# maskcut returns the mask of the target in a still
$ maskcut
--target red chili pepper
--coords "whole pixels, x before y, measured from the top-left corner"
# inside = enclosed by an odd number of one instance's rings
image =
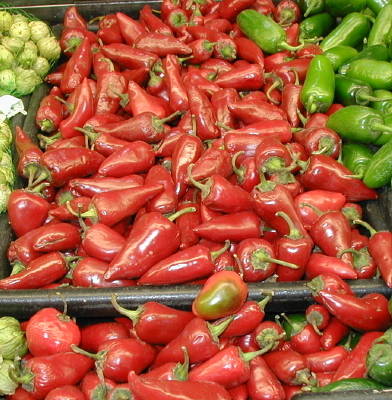
[[[214,48],[214,42],[211,42],[205,39],[197,39],[187,44],[192,50],[192,58],[188,61],[192,64],[198,64],[203,62],[209,59],[212,55]]]
[[[91,44],[96,42],[98,38],[96,34],[85,29],[77,28],[64,28],[61,34],[60,41],[60,46],[62,50],[66,56],[71,57],[72,55],[83,41],[86,36]]]
[[[51,73],[47,75],[44,79],[44,81],[52,85],[59,86],[64,75],[64,71],[67,63],[62,63],[64,64],[61,64]]]
[[[298,58],[309,57],[311,58],[315,56],[316,55],[323,54],[323,52],[319,45],[315,44],[310,44],[306,45],[301,49],[296,52],[296,57]]]
[[[382,294],[368,294],[361,298],[350,295],[324,292],[322,289],[319,293],[322,303],[328,310],[331,314],[350,327],[361,331],[384,330],[390,326],[392,322],[388,310],[388,301]]]
[[[113,380],[100,376],[95,372],[89,371],[83,378],[80,384],[81,389],[83,393],[85,400],[93,400],[103,395],[105,396],[111,390],[115,388],[116,384]]]
[[[147,32],[146,31],[141,23],[125,14],[121,12],[117,12],[116,15],[121,34],[125,42],[129,45],[133,45],[139,36]]]
[[[377,265],[382,277],[384,281],[388,287],[392,287],[392,232],[378,232],[368,224],[361,221],[354,221],[355,223],[359,223],[365,227],[369,230],[371,236],[369,240],[369,251],[374,260]]]
[[[170,362],[164,364],[156,368],[154,368],[149,371],[140,377],[147,379],[170,380],[174,380],[183,381],[187,380],[188,375],[189,363],[186,351],[184,347],[185,359],[184,363],[180,363]]]
[[[272,0],[255,0],[255,1],[252,8],[265,15],[268,15],[273,14],[275,7],[275,6]]]
[[[245,60],[251,63],[258,64],[263,70],[264,66],[264,55],[261,49],[252,41],[247,38],[243,37],[239,37],[234,39],[234,41],[237,47],[237,53],[240,58]]]
[[[150,344],[157,344],[166,345],[180,335],[185,327],[195,316],[190,312],[177,310],[156,302],[148,302],[139,307],[135,310],[128,310],[120,306],[117,302],[115,296],[112,296],[112,303],[117,312],[132,320],[134,328],[138,338]]]
[[[367,370],[366,362],[367,354],[370,349],[375,341],[376,340],[383,335],[383,332],[367,332],[361,336],[360,340],[348,356],[344,359],[335,373],[332,380],[334,382],[338,380],[354,378],[363,378],[366,376]]]
[[[290,318],[288,318],[283,314],[291,330],[289,343],[291,349],[303,355],[320,351],[321,349],[320,335],[316,332],[312,325],[308,323],[300,324],[301,325],[297,328],[296,324],[292,324]]]
[[[211,17],[210,19],[204,18],[204,25],[206,28],[215,30],[219,32],[228,33],[232,30],[232,25],[227,19],[223,18],[213,18]],[[211,14],[208,15],[211,16]]]
[[[273,371],[272,371],[262,357],[260,356],[251,361],[250,366],[250,376],[247,385],[249,396],[255,400],[263,400],[267,399],[276,400],[284,400],[286,397],[282,385],[277,378]]]
[[[120,72],[122,73],[122,74],[127,81],[134,81],[138,84],[143,86],[146,82],[148,78],[149,74],[149,70],[146,66],[141,68],[133,69],[134,70],[126,69]]]
[[[321,338],[321,344],[324,350],[329,350],[333,348],[337,344],[349,333],[349,328],[344,324],[334,317],[332,317],[330,322],[325,329]]]
[[[192,364],[205,361],[209,359],[219,351],[219,342],[218,338],[226,328],[230,322],[230,318],[218,324],[211,324],[200,318],[195,317],[189,321],[182,331],[159,352],[154,363],[154,368],[169,362],[184,362],[184,353],[182,349],[184,347],[187,349],[190,363]]]
[[[211,221],[212,219],[222,215],[221,213],[213,211],[209,209],[205,205],[201,203],[200,205],[200,209],[201,223],[203,223]]]
[[[50,206],[48,202],[38,193],[34,191],[30,191],[19,189],[12,192],[9,198],[7,208],[9,221],[12,228],[16,235],[19,237],[32,230],[41,226],[47,218]]]
[[[312,58],[299,58],[284,62],[275,67],[272,71],[281,79],[283,80],[284,84],[291,83],[296,83],[297,79],[301,82],[304,82],[311,59]]]
[[[139,175],[130,175],[119,178],[103,177],[83,179],[73,179],[69,181],[70,189],[76,191],[79,195],[84,196],[91,197],[98,193],[102,193],[115,190],[126,189],[144,185],[144,179]]]
[[[306,308],[306,312],[305,313],[307,322],[312,325],[315,331],[321,335],[323,334],[319,331],[326,328],[330,320],[330,315],[328,311],[324,306],[317,304],[316,305],[312,304]]]
[[[87,129],[76,128],[76,130],[83,132],[85,136],[83,139],[89,141],[92,149],[93,149],[105,157],[108,157],[114,153],[118,152],[131,144],[127,141],[123,140],[106,133],[98,133]]]
[[[45,398],[47,400],[64,400],[62,399],[71,400],[85,400],[85,398],[83,392],[75,386],[71,385],[65,385],[54,389],[49,392]]]
[[[41,131],[50,133],[56,131],[59,125],[63,118],[64,114],[64,109],[63,104],[55,97],[61,96],[61,90],[57,87],[53,87],[49,94],[42,99],[40,103],[39,107],[37,111],[35,120]]]
[[[66,9],[64,16],[63,23],[64,27],[69,28],[78,28],[82,29],[87,30],[87,24],[83,17],[80,15],[76,7],[75,6],[71,6]]]
[[[98,80],[97,91],[97,95],[95,101],[95,114],[103,114],[110,113],[114,114],[118,111],[120,104],[120,95],[124,94],[126,90],[127,86],[127,82],[123,75],[119,72],[105,72]]]
[[[23,367],[23,371],[16,377],[18,381],[24,384],[28,391],[32,394],[35,399],[43,400],[50,391],[58,387],[66,385],[76,385],[86,374],[92,368],[93,364],[88,357],[70,352],[60,353],[47,356],[37,357],[33,357],[27,360]]]
[[[175,5],[172,6],[170,10],[165,10],[162,3],[161,14],[162,18],[165,22],[177,36],[182,36],[188,30],[186,30],[188,23],[188,16],[185,10],[179,8]]]
[[[328,117],[326,114],[318,113],[313,113],[307,120],[305,126],[306,129],[310,129],[321,128],[327,129],[327,123]]]
[[[98,171],[101,176],[114,177],[118,178],[126,176],[129,174],[137,173],[149,170],[154,163],[155,157],[154,153],[150,145],[141,141],[134,141],[136,142],[129,143],[125,146],[114,152],[103,161]]]
[[[40,141],[40,146],[48,151],[53,150],[59,148],[66,148],[85,147],[85,138],[81,136],[75,136],[71,138],[61,139],[60,134],[56,134],[51,137],[47,137],[43,135],[37,135],[37,137]]]
[[[43,356],[59,353],[64,353],[71,350],[71,344],[79,345],[81,337],[80,331],[78,326],[71,318],[64,314],[53,308],[42,308],[31,317],[26,327],[26,339],[29,351],[34,357]]]
[[[254,212],[248,211],[242,211],[244,212],[233,213],[225,215],[219,216],[194,228],[194,230],[200,237],[220,243],[226,240],[237,242],[250,238],[257,238],[261,236],[262,222]]]
[[[310,371],[315,373],[322,372],[332,372],[336,371],[341,364],[347,357],[349,355],[349,351],[342,346],[337,346],[328,350],[311,353],[305,355]]]
[[[267,347],[271,348],[271,351],[282,347],[286,334],[281,325],[273,321],[262,321],[258,326],[253,333],[254,340],[256,345],[261,349]]]
[[[300,95],[302,88],[302,86],[292,83],[288,83],[283,86],[281,102],[281,107],[287,115],[288,119],[293,128],[300,126],[300,122],[299,113],[302,107],[300,99]]]
[[[230,394],[232,400],[247,400],[248,398],[248,392],[247,385],[245,384],[243,384],[231,389],[228,390]]]
[[[200,207],[199,203],[194,202],[190,202],[184,201],[179,205],[178,210],[186,209],[188,207],[193,207],[196,211],[191,213],[187,213],[177,218],[176,223],[179,230],[180,236],[180,250],[195,245],[199,242],[199,238],[197,234],[193,230],[196,226],[200,225],[201,221],[200,211]]]
[[[237,159],[245,153],[241,151],[233,155],[232,160],[233,171],[236,176],[236,180],[237,184],[245,190],[249,192],[257,185],[260,183],[260,179],[259,174],[254,157],[248,157],[244,159],[240,162],[240,167],[237,166]]]
[[[312,279],[316,277],[321,274],[333,274],[338,276],[343,279],[357,279],[358,275],[352,265],[337,258],[332,256],[327,256],[323,254],[319,253],[313,253],[310,257],[308,262],[306,266],[306,279]]]
[[[232,70],[219,75],[215,82],[218,85],[222,88],[233,88],[239,90],[258,90],[263,86],[264,80],[262,67],[258,64],[250,64],[244,66],[232,69]]]
[[[147,270],[138,281],[138,285],[160,285],[182,283],[205,277],[211,275],[215,270],[214,261],[223,251],[226,251],[226,247],[217,252],[211,252],[206,246],[200,245],[195,245],[179,251],[160,261]]]
[[[331,106],[326,113],[326,115],[330,116],[331,115],[337,111],[342,108],[344,108],[344,106],[340,104],[332,104]]]
[[[359,250],[365,247],[368,247],[369,243],[369,238],[366,236],[361,234],[358,229],[352,229],[352,235],[351,233],[352,241],[351,247],[354,249]]]
[[[359,201],[373,199],[377,199],[377,193],[373,190],[365,186],[361,180],[353,178],[351,178],[352,172],[333,158],[323,155],[312,155],[306,164],[305,168],[299,178],[304,187],[311,190],[318,189],[339,192],[346,196],[348,201]]]
[[[165,380],[152,379],[139,377],[134,373],[130,373],[128,379],[129,384],[132,392],[140,400],[154,399],[159,400],[181,398],[185,400],[194,400],[202,398],[206,400],[230,400],[231,398],[229,393],[220,385],[210,382],[195,382],[187,381]]]
[[[297,3],[292,0],[286,0],[279,2],[274,11],[274,18],[280,25],[285,26],[290,25],[299,21],[301,16],[301,11]]]
[[[148,33],[144,33],[138,37],[138,38],[135,42],[135,48],[155,54],[160,57],[164,57],[169,54],[178,55],[186,55],[191,54],[192,50],[189,46],[182,42],[178,39],[167,35],[155,32]]]
[[[313,209],[309,207],[301,207],[301,204],[311,204],[317,208],[325,212],[332,211],[340,211],[346,201],[346,197],[342,193],[323,190],[311,190],[306,192],[302,193],[295,197],[294,201],[296,210],[305,228],[309,230],[313,224],[317,221],[319,217]]]
[[[290,52],[286,51],[282,51],[266,57],[265,58],[265,69],[267,72],[271,72],[277,68],[275,67],[277,67],[285,62],[294,59],[290,57]]]
[[[92,47],[93,56],[92,57],[92,66],[93,72],[97,79],[98,80],[106,74],[111,72],[118,71],[119,69],[118,65],[113,63],[109,58],[105,57],[101,50],[101,48],[96,49]]]
[[[80,217],[93,219],[95,222],[99,222],[109,226],[116,224],[124,218],[134,214],[148,201],[158,194],[162,192],[164,186],[160,185],[146,185],[144,186],[107,192],[97,194],[92,198],[89,211],[82,213]]]
[[[81,328],[81,336],[80,347],[87,351],[93,352],[97,352],[100,344],[106,341],[114,339],[126,338],[130,337],[129,331],[124,325],[117,322],[99,322],[101,323],[96,323]]]
[[[161,34],[169,35],[173,34],[169,26],[168,26],[159,18],[155,15],[154,14],[150,6],[146,4],[140,11],[139,17],[140,19],[146,26],[150,32],[157,32]]]
[[[216,117],[218,126],[222,126],[221,131],[227,127],[231,129],[236,129],[236,122],[234,118],[228,108],[229,104],[233,103],[239,100],[238,94],[236,90],[232,88],[228,88],[219,91],[215,93],[211,96],[211,102],[216,114]]]
[[[134,223],[132,230],[122,250],[112,261],[105,275],[105,279],[109,280],[121,278],[138,278],[159,261],[173,254],[180,247],[180,240],[178,228],[172,221],[179,216],[179,212],[166,219],[161,213],[155,212],[145,214]],[[187,212],[193,211],[193,209],[188,209]],[[185,208],[181,213],[185,213]]]
[[[213,82],[205,78],[202,74],[200,70],[195,71],[191,70],[192,71],[188,71],[183,77],[183,81],[186,87],[196,86],[202,93],[209,96],[221,90],[220,87]],[[190,100],[189,93],[188,94],[188,100]]]
[[[251,101],[245,98],[240,101],[236,103],[229,105],[229,110],[233,113],[235,117],[239,119],[245,124],[250,124],[261,121],[266,119],[273,120],[279,120],[286,119],[285,113],[281,109],[276,106],[265,101]]]
[[[268,353],[263,357],[269,367],[275,374],[279,380],[289,385],[304,384],[309,384],[313,380],[308,369],[305,356],[293,350],[280,350]]]
[[[153,64],[157,61],[158,57],[156,54],[135,48],[125,44],[121,43],[112,43],[101,47],[102,53],[111,60],[118,63],[124,67],[129,69],[144,68],[151,68]]]
[[[357,273],[359,279],[368,279],[373,278],[377,271],[377,266],[375,261],[369,252],[367,247],[358,250],[352,249],[347,249],[341,252],[340,257],[347,253],[351,254],[353,258],[353,266]],[[383,257],[385,254],[383,252]]]
[[[68,221],[77,220],[78,215],[82,213],[87,211],[90,201],[90,197],[78,197],[71,200],[66,204],[62,204],[57,207],[52,208],[49,212],[50,216],[60,221]]]
[[[99,28],[97,34],[97,36],[101,39],[104,44],[118,43],[122,43],[123,41],[119,24],[117,18],[115,14],[108,14],[103,17],[99,22]]]
[[[286,40],[289,45],[293,46],[297,46],[301,43],[299,43],[300,30],[300,26],[298,23],[294,23],[289,26],[285,27],[284,28],[284,29],[286,33]],[[298,5],[294,2],[293,1],[294,5]]]

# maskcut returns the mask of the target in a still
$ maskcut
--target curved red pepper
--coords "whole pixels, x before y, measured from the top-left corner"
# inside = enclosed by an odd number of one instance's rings
[[[330,350],[340,342],[349,332],[349,328],[344,324],[334,317],[332,317],[330,322],[325,329],[321,338],[321,344],[324,350]]]
[[[235,68],[230,71],[220,74],[214,82],[215,83],[222,88],[233,88],[239,90],[258,90],[263,86],[264,80],[263,72],[262,67],[258,64],[250,64],[244,66]]]
[[[281,325],[276,322],[272,321],[262,321],[254,331],[252,335],[255,344],[261,349],[267,347],[271,348],[271,350],[280,349],[283,345],[286,334]]]
[[[103,17],[99,22],[99,28],[97,34],[97,36],[101,39],[104,44],[116,43],[120,43],[123,41],[119,25],[118,20],[115,14],[108,14]]]
[[[305,355],[309,368],[313,372],[332,372],[336,371],[341,364],[347,357],[349,355],[349,351],[342,346],[337,346],[328,350],[311,353]]]
[[[211,58],[214,48],[214,43],[209,41],[205,39],[197,39],[187,44],[192,50],[192,58],[188,61],[192,64],[198,64],[203,62]]]
[[[317,304],[312,304],[306,308],[305,314],[307,322],[311,324],[317,333],[321,334],[320,330],[322,330],[326,328],[328,324],[330,319],[330,315],[328,311],[324,306]]]
[[[185,208],[191,207],[195,209],[195,212],[189,213],[182,215],[176,219],[176,224],[179,230],[180,238],[180,249],[182,249],[195,245],[199,242],[199,238],[197,234],[193,230],[196,226],[200,225],[201,221],[200,210],[200,204],[195,202],[190,202],[184,201],[179,205],[178,210],[187,209]]]
[[[54,389],[49,392],[45,399],[50,400],[85,400],[85,398],[83,392],[75,386],[71,385],[66,385]]]
[[[236,122],[234,118],[228,108],[229,104],[231,104],[239,100],[238,94],[236,90],[232,88],[227,88],[213,94],[211,97],[211,102],[216,114],[217,123],[225,129],[227,127],[231,129],[236,129]]]
[[[139,16],[140,20],[144,23],[150,32],[157,32],[161,34],[169,35],[173,35],[173,34],[169,26],[168,26],[159,18],[155,15],[154,14],[151,8],[147,3],[140,11]]]
[[[233,170],[236,176],[236,183],[241,187],[248,192],[251,192],[254,187],[260,183],[260,179],[259,174],[254,157],[247,157],[240,162],[240,167],[237,166],[237,159],[244,153],[241,151],[233,155],[232,160]]]
[[[64,107],[62,103],[56,98],[61,95],[61,90],[57,87],[53,87],[49,94],[42,99],[36,114],[35,120],[41,131],[50,133],[56,131],[58,127],[64,116]]]
[[[67,8],[64,14],[63,24],[65,28],[77,28],[87,30],[87,24],[83,17],[82,17],[78,11],[77,7],[73,6]]]
[[[251,124],[265,119],[274,120],[282,120],[286,119],[285,113],[279,108],[277,106],[267,102],[268,101],[251,101],[245,98],[244,99],[236,103],[229,105],[229,110],[233,113],[236,118],[240,119],[243,123],[247,124]]]
[[[122,38],[123,38],[125,42],[129,45],[133,45],[138,37],[146,32],[146,31],[141,23],[133,19],[127,15],[121,12],[117,12],[116,15]]]
[[[164,57],[170,54],[177,55],[186,55],[191,54],[192,50],[189,46],[178,39],[174,37],[159,33],[155,32],[148,32],[140,35],[135,42],[135,47],[138,49],[149,52],[155,54],[160,57]]]
[[[307,279],[312,279],[322,274],[333,274],[338,276],[343,279],[357,279],[358,275],[355,269],[349,264],[345,262],[338,258],[331,256],[327,256],[323,254],[319,253],[312,253],[310,257],[306,266],[306,271],[305,271]]]
[[[302,106],[300,99],[300,94],[303,87],[294,83],[288,83],[283,86],[281,101],[281,107],[285,112],[287,114],[288,120],[294,129],[300,125],[299,111],[300,113]]]

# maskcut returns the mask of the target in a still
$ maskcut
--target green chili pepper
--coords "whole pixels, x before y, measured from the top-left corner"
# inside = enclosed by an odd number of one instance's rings
[[[342,108],[331,115],[330,115],[327,123],[327,127],[339,133],[342,137],[344,139],[356,142],[369,143],[374,143],[383,132],[392,132],[392,127],[386,126],[384,123],[383,115],[377,111],[365,106],[353,105]]]
[[[391,3],[391,0],[367,0],[367,7],[369,7],[376,15],[387,5]]]
[[[307,324],[306,316],[303,314],[292,314],[288,315],[282,314],[282,315],[284,319],[282,326],[286,334],[286,340],[289,340],[294,336],[301,332]]]
[[[337,74],[335,77],[335,99],[340,103],[347,106],[356,104],[363,105],[367,105],[371,101],[377,102],[381,100],[374,96],[373,95],[373,91],[371,87],[364,82],[354,79],[352,79],[344,75]],[[392,100],[392,95],[389,99]]]
[[[367,42],[369,46],[381,44],[386,45],[390,44],[391,37],[390,33],[392,29],[392,4],[388,4],[380,11],[377,17],[369,34]]]
[[[325,0],[298,0],[298,4],[300,7],[304,17],[306,17],[323,12],[325,7]]]
[[[364,49],[354,57],[351,59],[339,69],[339,73],[344,74],[346,73],[350,63],[360,59],[367,59],[383,61],[388,61],[390,57],[388,48],[383,45],[375,45],[373,46],[369,46]]]
[[[350,143],[342,145],[342,160],[344,165],[355,175],[360,179],[362,179],[373,155],[373,153],[366,145],[357,143]]]
[[[343,379],[329,384],[321,387],[316,387],[312,388],[312,392],[328,392],[343,391],[364,390],[369,389],[378,390],[387,389],[384,385],[367,378],[352,378],[350,379]]]
[[[300,40],[306,39],[310,39],[314,38],[323,37],[329,33],[332,29],[334,25],[334,19],[330,14],[326,13],[321,13],[312,16],[303,20],[300,24]]]
[[[362,335],[361,334],[361,333],[353,331],[350,331],[349,334],[344,337],[338,344],[340,346],[342,346],[346,348],[346,349],[353,350],[359,341]]]
[[[367,35],[370,29],[370,25],[369,18],[362,14],[354,12],[349,14],[345,16],[341,22],[327,37],[326,36],[319,46],[325,51],[339,45],[345,45],[355,47],[360,44]]]
[[[382,133],[379,137],[374,143],[376,145],[381,146],[385,144],[391,140],[392,139],[392,135],[388,133]],[[384,124],[387,126],[392,128],[392,114],[390,114],[384,116]]]
[[[371,188],[378,188],[383,186],[390,182],[392,177],[392,141],[390,140],[380,148],[373,156],[369,164],[365,174],[363,180],[366,185]],[[392,127],[391,130],[392,133]]]
[[[256,11],[251,9],[247,9],[238,14],[237,19],[237,23],[244,34],[253,41],[264,51],[272,54],[284,50],[296,51],[304,46],[290,46],[286,41],[286,33],[283,28],[269,17],[259,13]]]
[[[374,89],[381,89],[392,90],[392,64],[386,61],[382,61],[365,59],[360,59],[354,61],[350,63],[345,74],[346,76],[363,81],[367,83]]]
[[[326,11],[330,13],[331,15],[335,16],[342,17],[353,12],[359,12],[366,8],[366,0],[326,0],[325,5]]]
[[[317,55],[312,60],[309,66],[304,84],[301,93],[301,102],[309,113],[321,112],[322,113],[327,111],[332,104],[334,99],[335,77],[332,65],[328,58],[323,55]]]
[[[385,343],[374,343],[367,355],[367,360],[368,376],[374,380],[380,383],[388,386],[392,386],[392,345]]]
[[[349,46],[340,45],[332,48],[324,52],[324,54],[331,62],[334,69],[334,71],[336,71],[349,60],[354,57],[358,54],[357,50]]]
[[[392,113],[392,92],[385,90],[381,89],[373,91],[373,96],[377,98],[379,100],[376,102],[371,102],[370,106],[384,114],[388,114]]]

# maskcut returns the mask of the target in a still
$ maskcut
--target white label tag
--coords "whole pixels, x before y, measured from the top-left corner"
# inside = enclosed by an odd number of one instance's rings
[[[0,96],[0,122],[2,122],[6,119],[9,119],[19,113],[26,115],[27,113],[24,108],[24,105],[21,99],[18,98],[10,95],[3,95],[5,96]]]

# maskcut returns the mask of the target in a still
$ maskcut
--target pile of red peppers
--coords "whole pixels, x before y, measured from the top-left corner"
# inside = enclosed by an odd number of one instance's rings
[[[122,316],[110,321],[78,325],[75,320],[53,308],[43,308],[20,326],[25,333],[27,354],[15,366],[10,378],[15,384],[15,393],[8,396],[8,400],[94,400],[99,399],[176,400],[288,400],[297,394],[310,391],[323,392],[350,389],[380,389],[384,387],[368,377],[370,350],[384,340],[388,340],[392,330],[385,331],[392,323],[386,298],[378,294],[357,298],[346,282],[334,274],[323,274],[309,282],[317,304],[309,305],[303,314],[284,314],[266,317],[264,309],[271,297],[266,295],[260,302],[248,300],[246,290],[236,312],[229,313],[226,317],[208,321],[196,312],[178,310],[156,302],[148,302],[133,311],[122,307],[116,297],[112,298],[113,306]],[[388,369],[389,380],[392,376],[392,371]]]

